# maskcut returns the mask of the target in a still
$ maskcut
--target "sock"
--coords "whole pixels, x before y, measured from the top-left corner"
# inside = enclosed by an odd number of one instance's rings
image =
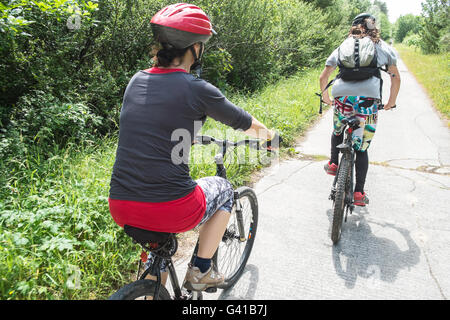
[[[344,135],[342,134],[338,136],[334,135],[334,133],[332,134],[331,143],[331,156],[330,163],[333,163],[337,165],[339,164],[339,151],[337,148],[337,146],[343,142],[343,139]]]
[[[202,273],[205,273],[211,266],[211,260],[213,259],[209,259],[201,258],[197,256],[198,257],[195,257],[193,264],[193,266],[198,267]]]

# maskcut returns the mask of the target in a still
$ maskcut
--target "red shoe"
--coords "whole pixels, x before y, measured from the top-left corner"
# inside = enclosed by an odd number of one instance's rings
[[[365,207],[368,203],[369,205],[369,199],[366,194],[367,193],[355,192],[354,195],[354,203],[352,203],[356,206],[360,206]]]
[[[324,169],[328,175],[336,176],[337,171],[338,167],[336,164],[332,163],[328,162],[330,163],[325,164]]]

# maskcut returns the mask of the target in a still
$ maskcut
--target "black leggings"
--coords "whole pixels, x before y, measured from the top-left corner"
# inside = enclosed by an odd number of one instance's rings
[[[356,151],[355,172],[356,170],[356,183],[354,192],[359,192],[363,193],[364,191],[365,182],[368,170],[369,164],[369,160],[367,151],[363,152],[359,151]],[[342,134],[338,136],[332,134],[331,143],[331,158],[330,162],[338,165],[339,159],[339,152],[337,146],[343,142],[343,136]]]

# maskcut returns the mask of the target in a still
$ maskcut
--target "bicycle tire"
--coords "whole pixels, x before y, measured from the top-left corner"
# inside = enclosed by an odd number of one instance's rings
[[[224,274],[225,278],[225,282],[217,287],[226,290],[235,284],[242,274],[246,265],[252,250],[257,230],[258,216],[258,205],[256,193],[250,188],[246,187],[241,187],[236,190],[241,200],[245,198],[248,199],[248,205],[243,205],[243,211],[244,229],[246,236],[246,242],[241,242],[236,235],[239,234],[234,205],[233,212],[221,243],[220,243],[217,251],[213,258],[216,267],[220,273]],[[232,248],[238,248],[241,256],[233,256]],[[229,267],[226,263],[235,261],[237,263]],[[227,232],[229,236],[227,237]]]
[[[156,281],[152,280],[142,279],[126,285],[110,296],[108,300],[135,300],[141,297],[153,297],[155,290],[156,285]],[[165,287],[161,284],[159,294],[157,300],[171,300],[171,296]]]
[[[338,243],[340,239],[344,213],[345,207],[345,199],[347,186],[349,177],[350,165],[350,161],[343,156],[340,166],[338,170],[338,177],[336,185],[336,190],[335,199],[333,203],[333,217],[331,234],[331,238],[334,245]]]

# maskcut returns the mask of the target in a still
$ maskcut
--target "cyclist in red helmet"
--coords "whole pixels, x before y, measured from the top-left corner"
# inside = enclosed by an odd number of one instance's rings
[[[208,116],[254,137],[272,141],[277,135],[246,112],[232,103],[213,85],[192,75],[190,71],[199,66],[205,44],[215,32],[207,15],[197,6],[181,3],[165,7],[152,18],[151,23],[155,39],[160,43],[161,49],[157,52],[155,67],[137,72],[130,81],[125,92],[120,117],[119,139],[116,157],[111,179],[109,202],[111,215],[116,223],[121,226],[127,225],[138,228],[159,232],[178,233],[190,230],[200,224],[198,256],[189,267],[184,284],[188,289],[201,290],[220,284],[225,279],[213,269],[211,259],[221,240],[228,222],[233,202],[233,189],[231,183],[220,177],[206,177],[195,181],[190,177],[188,161],[191,144]],[[188,132],[189,139],[181,141],[175,132]],[[181,142],[185,146],[180,154],[175,151]]]

